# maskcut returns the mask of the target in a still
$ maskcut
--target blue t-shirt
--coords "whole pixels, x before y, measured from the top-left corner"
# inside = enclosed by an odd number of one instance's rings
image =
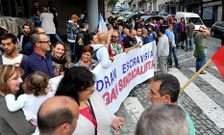
[[[166,36],[167,34],[168,39],[172,41],[172,46],[176,46],[175,41],[175,37],[173,31],[171,31],[168,29],[166,29],[165,32]]]

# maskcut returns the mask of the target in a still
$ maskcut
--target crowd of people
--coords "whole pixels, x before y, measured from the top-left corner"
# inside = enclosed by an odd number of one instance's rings
[[[192,120],[180,104],[177,103],[180,90],[180,85],[178,80],[173,76],[167,73],[169,69],[173,67],[172,58],[176,68],[181,69],[176,52],[180,49],[187,51],[194,52],[196,59],[196,72],[206,63],[206,46],[203,41],[209,33],[205,27],[200,27],[199,31],[194,31],[195,27],[190,18],[186,24],[182,18],[178,24],[176,19],[160,20],[151,20],[147,23],[142,19],[138,19],[133,23],[120,25],[113,17],[109,17],[107,21],[108,33],[95,31],[96,32],[88,32],[89,24],[85,17],[80,18],[74,13],[65,24],[67,32],[67,41],[63,42],[57,33],[57,13],[51,0],[48,5],[43,7],[43,12],[41,13],[39,3],[34,1],[32,11],[32,16],[35,20],[35,27],[32,33],[30,24],[25,23],[22,27],[22,32],[17,36],[12,33],[7,32],[6,28],[1,28],[1,36],[0,40],[2,49],[2,53],[0,57],[0,86],[0,134],[15,134],[22,135],[34,133],[34,134],[87,135],[107,135],[111,134],[111,127],[117,133],[124,123],[124,119],[115,115],[108,111],[103,101],[94,89],[95,77],[92,71],[100,62],[103,68],[108,68],[113,62],[115,56],[124,53],[131,53],[131,50],[141,47],[150,42],[155,42],[157,48],[158,66],[161,73],[155,76],[150,84],[150,90],[148,94],[149,100],[156,105],[145,110],[138,123],[136,129],[136,135],[166,135],[171,134],[186,135],[184,134],[194,135],[195,131]],[[52,90],[50,78],[61,76],[62,78],[57,88]]]

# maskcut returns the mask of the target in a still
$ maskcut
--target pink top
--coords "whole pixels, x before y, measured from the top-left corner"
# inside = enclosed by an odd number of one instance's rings
[[[89,106],[80,110],[80,114],[87,118],[92,124],[96,127],[97,124],[95,119],[94,118],[92,114]]]

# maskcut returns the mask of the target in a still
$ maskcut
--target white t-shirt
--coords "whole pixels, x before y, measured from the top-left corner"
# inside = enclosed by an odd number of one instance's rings
[[[7,108],[10,110],[8,111],[14,112],[20,109],[24,110],[23,111],[27,121],[29,121],[34,125],[38,124],[37,123],[37,113],[39,109],[39,108],[43,102],[49,98],[54,96],[55,93],[56,92],[51,89],[49,89],[48,93],[45,95],[35,96],[32,94],[24,94],[20,95],[16,100],[15,97],[13,94],[9,94],[5,96]]]
[[[23,56],[24,55],[20,54],[18,56],[13,59],[9,59],[7,58],[3,55],[2,54],[2,58],[3,62],[2,60],[4,66],[5,65],[14,65],[19,66],[21,62]]]
[[[44,29],[46,34],[56,34],[56,29],[55,25],[53,21],[54,17],[52,13],[48,13],[44,12],[40,14],[40,19],[42,23],[41,22],[41,27]]]

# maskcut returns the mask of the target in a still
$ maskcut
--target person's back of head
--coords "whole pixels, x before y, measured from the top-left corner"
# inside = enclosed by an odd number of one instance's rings
[[[33,33],[34,35],[34,33],[39,34],[45,34],[45,32],[43,28],[42,27],[38,27],[38,26],[34,28]]]
[[[192,19],[188,19],[188,23],[192,23]]]
[[[186,115],[182,108],[176,105],[172,104],[155,104],[157,105],[152,105],[152,106],[144,111],[141,116],[137,124],[135,135],[188,135],[188,127],[186,119]]]
[[[91,71],[84,67],[72,67],[66,70],[65,71],[64,76],[61,80],[57,88],[55,95],[60,95],[72,97],[74,99],[79,103],[79,93],[84,91],[88,88],[94,86],[95,81],[95,77],[93,73]]]
[[[23,88],[26,94],[33,94],[35,96],[39,96],[44,95],[48,93],[48,88],[49,80],[49,76],[48,76],[44,73],[40,71],[36,71],[32,73],[27,76],[23,85]]]
[[[105,32],[101,32],[97,34],[98,38],[100,44],[106,44],[107,42],[107,36]]]
[[[37,115],[38,127],[40,134],[41,135],[71,135],[76,127],[79,113],[78,104],[72,99],[68,97],[64,96],[56,96],[46,100],[40,107]]]

